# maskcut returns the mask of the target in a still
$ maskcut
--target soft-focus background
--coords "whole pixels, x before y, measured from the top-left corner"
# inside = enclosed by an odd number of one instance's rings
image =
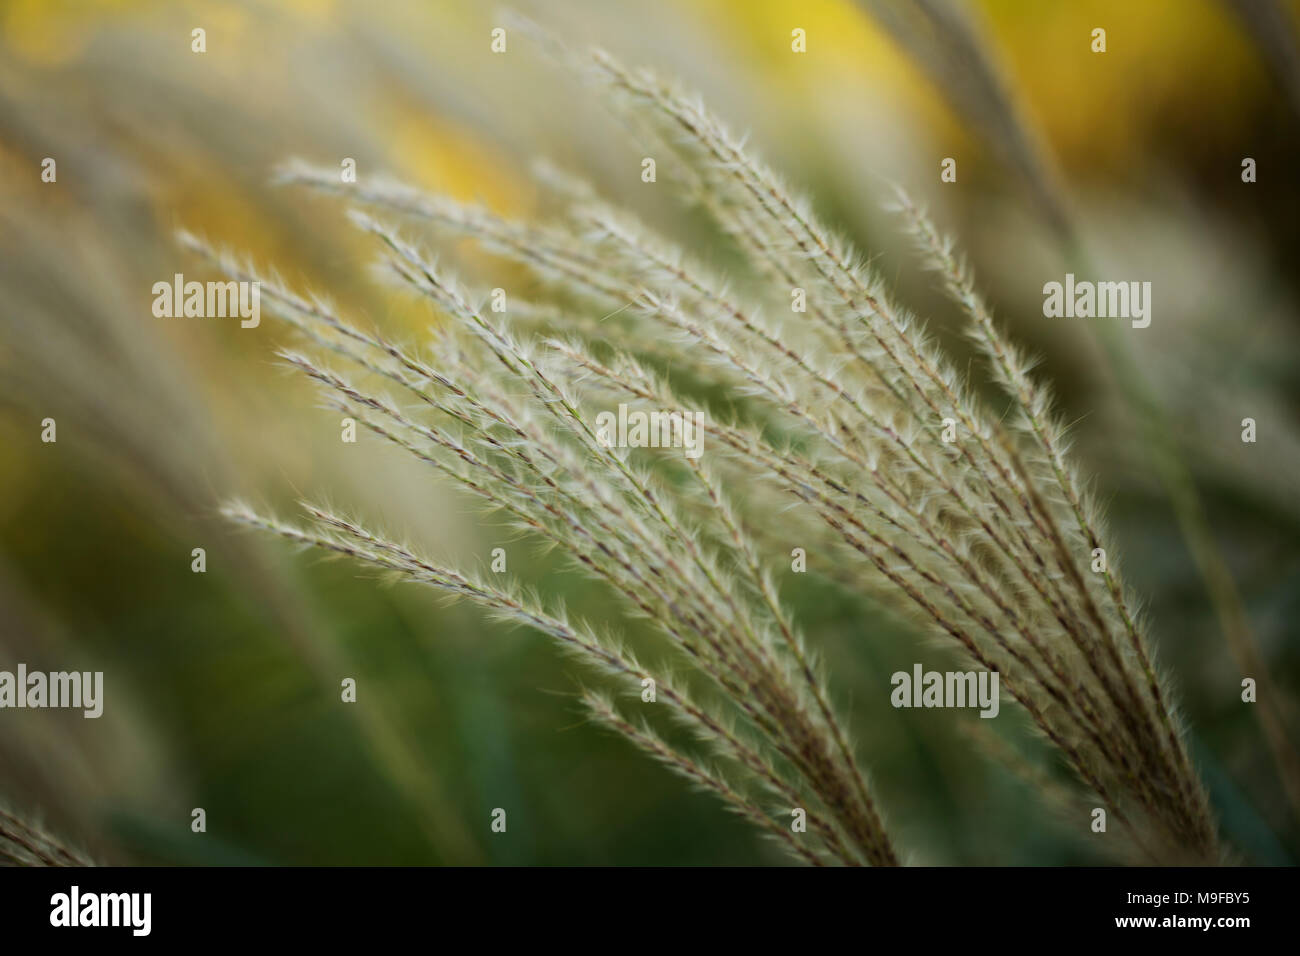
[[[696,218],[639,179],[641,149],[588,90],[512,31],[505,56],[489,53],[489,31],[505,21],[493,5],[474,2],[178,2],[0,1],[0,668],[104,670],[107,708],[99,721],[55,711],[0,711],[0,798],[111,863],[765,863],[778,859],[749,829],[624,743],[583,722],[573,694],[585,676],[537,635],[492,624],[474,611],[230,530],[214,510],[236,494],[286,510],[300,494],[337,501],[442,557],[485,562],[492,547],[510,547],[511,570],[596,622],[619,624],[594,588],[512,539],[414,466],[365,438],[347,446],[308,386],[278,369],[272,351],[287,336],[267,317],[255,331],[228,321],[154,318],[151,284],[204,271],[171,240],[180,225],[234,247],[400,338],[417,341],[430,315],[370,280],[371,248],[346,226],[339,201],[268,184],[274,166],[290,157],[383,172],[525,217],[547,208],[528,170],[539,157],[582,177],[719,262]],[[1165,409],[1163,424],[1198,486],[1215,545],[1232,573],[1290,739],[1300,681],[1300,271],[1300,65],[1295,57],[1298,5],[1237,0],[985,0],[915,4],[908,0],[572,0],[516,5],[575,49],[593,42],[693,86],[863,251],[946,340],[955,320],[883,208],[892,181],[912,189],[962,241],[1002,322],[1043,358],[1080,456],[1108,510],[1129,580],[1149,609],[1160,658],[1176,679],[1193,746],[1230,843],[1248,863],[1296,862],[1300,829],[1253,707],[1240,701],[1241,676],[1182,530],[1126,373]],[[899,841],[918,863],[1056,864],[1102,860],[1069,804],[1068,782],[1007,707],[994,733],[967,712],[891,710],[888,674],[949,659],[830,584],[783,575],[783,587],[830,670]],[[1153,281],[1153,324],[1106,347],[1096,321],[1044,319],[1041,286],[1086,260],[1093,277]],[[992,110],[919,9],[960,8],[978,55],[992,62],[1020,123]],[[338,681],[351,675],[361,686],[357,705],[341,704]],[[494,807],[508,809],[508,834],[489,832]],[[939,183],[942,158],[957,158],[958,182]],[[192,807],[207,810],[208,833],[190,833]],[[1259,442],[1242,444],[1240,420],[1256,418]],[[57,444],[39,441],[44,417],[57,419]],[[1092,28],[1107,29],[1107,53],[1090,52]],[[57,183],[40,182],[42,158],[57,159]],[[806,29],[808,53],[791,53],[791,29]],[[1242,158],[1258,161],[1258,183],[1241,182]],[[194,547],[207,549],[207,574],[190,572]],[[207,53],[191,53],[193,28],[206,29]]]

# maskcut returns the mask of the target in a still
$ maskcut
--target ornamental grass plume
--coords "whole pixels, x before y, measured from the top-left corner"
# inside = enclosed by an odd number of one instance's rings
[[[94,861],[86,854],[65,844],[62,840],[48,832],[36,822],[21,816],[0,804],[0,865],[30,867],[86,867],[95,865]]]
[[[963,311],[967,331],[1009,404],[1008,412],[987,408],[945,355],[854,252],[698,101],[652,74],[593,51],[587,72],[616,108],[631,112],[678,161],[682,198],[700,204],[744,254],[757,280],[741,294],[684,250],[565,176],[542,175],[565,203],[565,213],[543,222],[515,222],[482,208],[381,179],[343,184],[336,171],[292,161],[279,178],[346,197],[354,224],[374,239],[384,275],[446,318],[431,331],[431,357],[356,325],[323,299],[300,293],[186,233],[180,239],[237,280],[261,282],[262,305],[295,327],[304,343],[279,355],[320,389],[328,406],[419,460],[610,589],[625,616],[647,620],[672,654],[670,666],[529,591],[441,563],[343,513],[309,502],[300,525],[232,503],[224,513],[236,522],[421,583],[548,635],[603,677],[607,685],[583,694],[591,716],[722,801],[800,862],[893,865],[901,858],[829,682],[768,568],[798,543],[843,584],[903,612],[921,634],[935,634],[992,672],[1123,833],[1137,860],[1215,863],[1221,856],[1215,825],[1134,598],[1127,592],[1095,504],[1069,459],[1065,434],[1029,364],[998,328],[951,244],[904,193],[895,205],[925,260]],[[398,227],[399,219],[437,237],[467,238],[537,274],[548,299],[508,305],[505,324]],[[616,405],[676,422],[705,421],[699,456],[613,443],[605,416]]]

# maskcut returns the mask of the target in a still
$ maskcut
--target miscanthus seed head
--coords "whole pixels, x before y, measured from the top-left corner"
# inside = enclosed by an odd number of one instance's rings
[[[746,256],[761,284],[744,292],[567,174],[541,171],[568,212],[545,222],[523,222],[379,177],[343,185],[335,171],[291,161],[278,178],[347,197],[352,222],[375,240],[383,277],[447,318],[431,358],[360,328],[321,298],[303,295],[187,234],[181,240],[237,279],[261,282],[263,302],[301,334],[303,346],[280,353],[326,400],[379,438],[400,448],[610,589],[625,614],[649,622],[674,653],[674,666],[652,673],[623,642],[529,593],[440,564],[336,511],[307,503],[301,527],[231,504],[230,519],[470,601],[503,619],[547,634],[610,682],[583,695],[590,715],[757,826],[794,859],[811,863],[895,865],[899,854],[828,681],[768,570],[791,536],[821,551],[838,582],[889,605],[990,671],[1150,861],[1214,861],[1220,855],[1215,826],[1143,625],[1106,540],[1099,510],[1069,459],[1067,437],[1028,361],[999,329],[951,241],[900,191],[894,205],[925,260],[964,314],[968,333],[1009,405],[1008,415],[989,411],[913,314],[896,302],[858,255],[699,101],[645,70],[633,70],[596,50],[587,71],[615,108],[631,112],[676,160],[685,199],[701,204]],[[406,229],[470,240],[533,271],[543,285],[538,301],[512,304],[504,321],[433,259]],[[609,446],[596,418],[614,402],[649,413],[702,413],[707,456],[698,458]],[[656,682],[653,716],[635,704],[647,678]],[[807,832],[791,832],[792,807],[807,810]],[[654,722],[665,717],[688,731],[686,744]],[[1088,563],[1095,547],[1112,556],[1100,575]],[[799,535],[774,534],[774,513]],[[789,308],[795,288],[804,292],[805,311]]]

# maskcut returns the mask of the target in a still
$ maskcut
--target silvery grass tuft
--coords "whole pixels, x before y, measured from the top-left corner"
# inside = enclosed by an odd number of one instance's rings
[[[39,822],[25,817],[0,804],[0,866],[45,867],[87,867],[96,865],[91,857],[47,831]]]
[[[836,235],[696,99],[597,50],[588,71],[618,109],[630,111],[678,160],[686,197],[702,205],[744,253],[762,284],[742,296],[683,251],[568,177],[544,172],[567,211],[549,222],[522,222],[386,180],[342,185],[336,171],[291,162],[282,180],[342,194],[355,204],[351,221],[375,239],[384,274],[450,319],[433,329],[432,359],[349,322],[325,300],[298,293],[187,234],[181,240],[237,279],[262,282],[263,303],[299,331],[305,345],[280,356],[318,386],[329,406],[414,456],[609,587],[627,614],[644,618],[673,651],[674,666],[644,663],[622,640],[505,581],[448,567],[336,510],[307,502],[301,525],[230,504],[230,519],[430,586],[548,635],[609,680],[584,696],[592,716],[716,797],[808,864],[896,864],[900,855],[826,679],[767,569],[800,545],[851,587],[900,609],[922,630],[940,635],[1000,680],[1144,860],[1212,862],[1221,858],[1215,826],[1170,700],[1093,502],[1068,459],[1065,436],[1022,354],[1004,338],[951,245],[904,194],[896,204],[921,253],[965,314],[968,332],[1011,405],[1007,415],[984,408],[952,363]],[[399,229],[398,217],[440,236],[468,237],[536,272],[553,300],[510,304],[506,326]],[[695,459],[666,450],[606,447],[595,417],[620,403],[645,411],[705,412],[705,456]],[[774,504],[786,506],[780,534],[769,521]],[[790,826],[796,808],[807,812],[806,833]],[[791,311],[796,288],[806,296],[806,312]],[[655,703],[641,699],[653,679]]]

